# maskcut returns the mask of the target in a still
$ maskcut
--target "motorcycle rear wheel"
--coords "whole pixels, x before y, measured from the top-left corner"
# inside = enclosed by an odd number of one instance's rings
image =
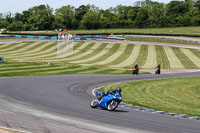
[[[118,107],[119,103],[118,101],[114,100],[113,100],[109,102],[107,108],[109,111],[113,111],[114,110]]]
[[[93,108],[97,108],[98,100],[93,100],[90,105],[92,109]]]

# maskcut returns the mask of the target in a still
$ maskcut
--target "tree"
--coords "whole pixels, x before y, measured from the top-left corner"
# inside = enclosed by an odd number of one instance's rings
[[[148,16],[148,9],[145,7],[141,7],[138,12],[137,15],[136,19],[134,21],[134,25],[139,28],[143,28],[148,26],[149,21]]]
[[[76,8],[75,11],[75,17],[74,24],[76,28],[81,28],[81,22],[83,17],[87,12],[88,11],[90,10],[90,5],[86,5],[85,7],[85,5],[81,5],[81,6],[78,7],[80,8]]]
[[[166,12],[165,5],[162,3],[155,2],[151,5],[153,6],[149,9],[149,26],[152,27],[162,27],[166,26],[166,25],[168,22]]]
[[[87,29],[98,29],[100,24],[99,22],[100,18],[98,12],[90,10],[90,11],[87,12],[83,17],[82,22],[82,26],[86,28]]]
[[[56,23],[53,24],[56,25],[57,28],[71,28],[69,29],[75,28],[73,22],[73,21],[75,17],[75,7],[68,5],[66,6],[62,6],[61,8],[57,9],[56,8],[55,17],[55,21]]]
[[[47,5],[41,5],[39,6],[34,6],[34,7],[29,9],[28,11],[29,13],[27,14],[29,14],[28,18],[27,23],[31,25],[31,29],[28,30],[51,30],[53,26],[54,16],[52,13],[53,11],[54,10]]]

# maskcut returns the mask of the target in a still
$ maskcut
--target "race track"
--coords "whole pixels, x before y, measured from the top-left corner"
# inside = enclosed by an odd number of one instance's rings
[[[200,122],[198,121],[186,119],[182,119],[161,115],[122,108],[117,108],[117,111],[111,112],[100,109],[94,109],[90,108],[90,103],[94,96],[92,96],[92,89],[97,87],[114,83],[132,80],[138,80],[159,78],[178,77],[193,77],[200,76],[200,73],[186,73],[182,74],[165,74],[157,76],[152,74],[146,75],[140,75],[136,76],[128,75],[86,75],[82,74],[72,75],[48,76],[28,77],[0,78],[0,125],[6,127],[37,133],[53,133],[82,132],[88,133],[89,132],[117,132],[121,133],[125,132],[146,133],[152,132],[159,133],[199,133],[200,129]]]

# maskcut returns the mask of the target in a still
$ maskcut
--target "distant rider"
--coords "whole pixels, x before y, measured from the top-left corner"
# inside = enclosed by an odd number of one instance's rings
[[[132,74],[134,75],[134,74],[138,75],[139,69],[138,64],[137,64],[133,67],[132,71],[133,70]]]
[[[160,72],[161,67],[159,63],[158,66],[156,68],[155,74],[160,74],[161,70]]]

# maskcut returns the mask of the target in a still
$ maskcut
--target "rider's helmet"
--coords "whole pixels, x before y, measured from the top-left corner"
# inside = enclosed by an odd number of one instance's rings
[[[117,89],[116,87],[116,91],[120,93],[121,93],[122,89],[118,87]]]

